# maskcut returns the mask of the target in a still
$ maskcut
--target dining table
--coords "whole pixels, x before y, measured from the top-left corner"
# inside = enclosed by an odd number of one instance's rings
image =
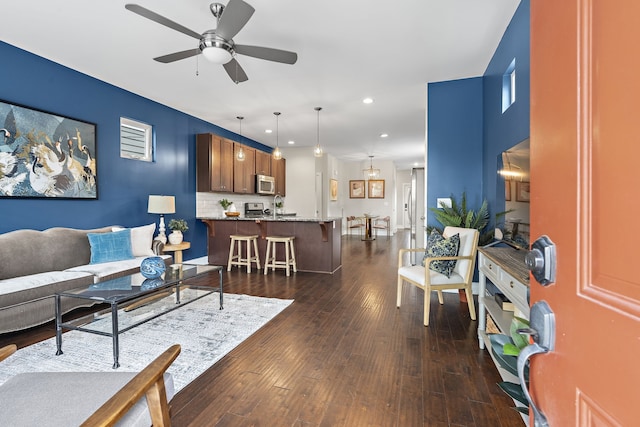
[[[380,216],[378,215],[374,215],[364,214],[364,216],[360,218],[360,219],[364,221],[365,225],[365,231],[362,238],[362,241],[368,241],[375,240],[375,236],[372,232],[373,228],[372,227],[372,221]]]

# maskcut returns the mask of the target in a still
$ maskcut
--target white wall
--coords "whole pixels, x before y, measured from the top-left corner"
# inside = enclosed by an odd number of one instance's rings
[[[322,193],[319,198],[321,217],[343,217],[343,234],[346,229],[345,217],[350,215],[361,216],[366,213],[382,217],[391,216],[392,234],[397,228],[396,224],[398,197],[396,172],[394,162],[381,160],[373,162],[374,167],[381,169],[380,179],[385,179],[385,199],[349,199],[349,180],[363,180],[362,170],[369,167],[369,159],[356,162],[343,162],[328,154],[316,159],[308,147],[282,147],[283,156],[287,162],[287,195],[285,199],[285,211],[296,212],[298,216],[315,217],[316,203],[315,187],[317,172],[322,174]],[[330,179],[338,180],[338,200],[330,201]]]
[[[285,212],[295,212],[298,216],[312,218],[316,216],[315,195],[315,178],[316,158],[312,155],[312,150],[307,147],[304,148],[282,147],[283,156],[286,160],[286,195],[284,202],[284,206]]]

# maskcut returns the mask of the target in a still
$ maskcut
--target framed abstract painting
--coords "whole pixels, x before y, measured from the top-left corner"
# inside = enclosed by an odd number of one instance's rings
[[[97,199],[96,125],[91,123],[3,101],[0,101],[0,198],[51,198],[74,199]]]

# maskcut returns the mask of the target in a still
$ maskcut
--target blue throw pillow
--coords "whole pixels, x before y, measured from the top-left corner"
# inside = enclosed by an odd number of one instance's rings
[[[460,240],[459,234],[456,234],[446,239],[434,230],[428,238],[428,246],[424,257],[456,256],[458,255]],[[443,274],[448,277],[451,275],[456,264],[457,260],[437,260],[430,263],[429,268],[433,271]]]
[[[107,233],[89,233],[87,234],[91,248],[91,253],[90,264],[95,264],[123,260],[133,258],[131,246],[131,233],[129,229]]]

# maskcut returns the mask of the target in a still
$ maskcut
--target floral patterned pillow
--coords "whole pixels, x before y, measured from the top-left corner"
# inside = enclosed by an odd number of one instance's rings
[[[460,238],[458,233],[445,239],[437,230],[433,230],[428,237],[427,244],[427,249],[425,253],[425,258],[429,257],[452,256],[457,256],[458,254],[460,243]],[[448,277],[451,275],[456,264],[457,260],[436,260],[431,262],[429,268],[433,271],[443,274]],[[423,259],[422,265],[425,266],[425,260]]]

